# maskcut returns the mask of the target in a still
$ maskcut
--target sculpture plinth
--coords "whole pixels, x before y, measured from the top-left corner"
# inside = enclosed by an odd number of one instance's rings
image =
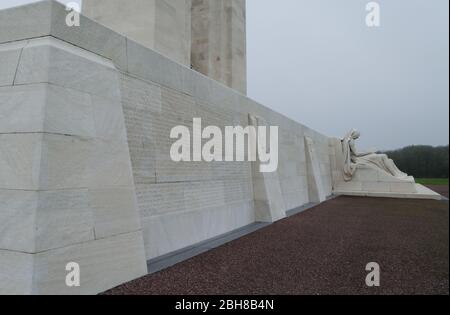
[[[330,139],[330,144],[331,160],[333,171],[333,192],[337,195],[344,195],[399,198],[432,199],[440,200],[441,196],[435,193],[422,185],[416,184],[414,178],[406,174],[399,170],[393,161],[384,154],[379,154],[372,152],[357,152],[355,142],[360,137],[360,133],[354,129],[343,139]]]

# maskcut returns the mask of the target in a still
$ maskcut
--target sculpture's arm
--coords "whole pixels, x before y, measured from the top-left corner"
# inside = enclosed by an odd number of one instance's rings
[[[360,152],[362,153],[357,153],[357,157],[363,157],[374,154],[374,152]]]
[[[373,152],[358,152],[356,149],[355,143],[353,142],[351,142],[350,145],[351,150],[354,156],[359,157],[364,157],[370,155],[375,153]]]

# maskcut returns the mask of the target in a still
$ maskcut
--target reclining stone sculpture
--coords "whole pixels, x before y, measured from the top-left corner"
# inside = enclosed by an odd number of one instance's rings
[[[353,128],[342,141],[342,146],[344,157],[344,177],[345,181],[351,181],[359,165],[363,165],[378,169],[398,179],[415,181],[414,179],[398,169],[394,161],[385,154],[380,154],[373,152],[358,152],[356,148],[356,142],[360,137],[360,132]]]

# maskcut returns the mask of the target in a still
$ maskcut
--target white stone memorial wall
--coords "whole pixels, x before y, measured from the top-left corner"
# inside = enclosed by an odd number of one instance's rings
[[[250,162],[203,162],[175,163],[170,160],[170,130],[177,125],[192,127],[193,117],[203,118],[203,126],[247,126],[249,114],[263,118],[268,125],[279,126],[279,165],[276,175],[285,208],[289,210],[309,203],[308,186],[308,170],[304,140],[305,136],[313,140],[325,194],[332,195],[329,143],[328,138],[261,105],[241,94],[122,36],[82,16],[80,27],[70,27],[65,24],[67,12],[63,6],[53,1],[45,1],[0,12],[0,293],[84,294],[100,292],[146,274],[146,261],[256,222],[257,205],[255,201],[255,176]],[[81,267],[81,288],[67,288],[65,264],[76,261]]]

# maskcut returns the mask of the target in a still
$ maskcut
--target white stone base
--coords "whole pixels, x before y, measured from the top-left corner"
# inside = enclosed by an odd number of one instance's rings
[[[439,194],[431,190],[424,186],[419,184],[415,184],[417,192],[413,193],[407,193],[385,192],[361,191],[356,191],[336,190],[332,192],[336,196],[355,196],[368,197],[391,198],[414,199],[438,200],[442,200],[442,196]]]
[[[345,181],[343,173],[344,159],[340,140],[332,137],[329,141],[330,149],[330,157],[332,164],[333,188],[333,195],[338,196],[342,195],[351,196],[372,197],[393,198],[416,199],[424,199],[441,200],[442,196],[431,190],[419,184],[416,184],[414,178],[410,176],[403,179],[396,178],[379,169],[365,165],[358,165],[352,181]]]

